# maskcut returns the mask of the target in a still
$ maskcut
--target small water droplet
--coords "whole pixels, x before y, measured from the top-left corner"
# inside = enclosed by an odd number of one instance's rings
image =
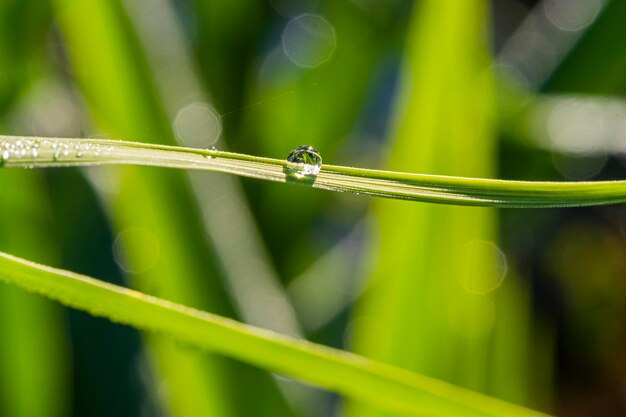
[[[292,174],[298,178],[302,178],[306,176],[316,176],[320,171],[322,164],[322,158],[318,151],[310,146],[299,146],[290,152],[287,158],[287,168]]]
[[[207,150],[213,152],[217,152],[217,148],[214,146],[210,146],[212,147],[207,148]],[[205,155],[206,158],[210,160],[211,159],[215,156],[213,155]]]

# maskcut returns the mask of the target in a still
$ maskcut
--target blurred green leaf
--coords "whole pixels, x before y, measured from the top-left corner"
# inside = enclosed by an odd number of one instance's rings
[[[34,52],[41,48],[51,21],[50,8],[46,1],[38,0],[3,0],[0,5],[0,113],[4,114],[20,93],[29,85],[28,80],[32,77],[34,68],[33,64]]]
[[[586,32],[576,46],[559,66],[543,88],[545,90],[553,92],[570,92],[600,94],[611,94],[617,92],[623,92],[626,87],[626,52],[621,48],[615,48],[615,43],[626,37],[626,27],[623,23],[626,18],[626,3],[618,0],[609,0],[598,18]]]
[[[503,278],[502,254],[496,246],[498,223],[494,210],[401,204],[379,201],[375,208],[375,227],[379,239],[372,251],[373,263],[369,286],[357,310],[353,327],[353,344],[355,351],[369,357],[485,392],[491,392],[491,385],[500,375],[490,373],[493,351],[491,341],[497,316],[518,306],[513,304],[496,311],[497,289]],[[416,4],[407,45],[405,68],[397,102],[397,122],[390,151],[389,166],[394,169],[451,175],[491,177],[495,172],[494,81],[490,68],[487,1],[477,0],[463,3],[422,1]],[[357,403],[349,403],[348,414],[353,416],[380,415]],[[517,385],[523,378],[512,373],[507,375],[511,385]],[[519,359],[503,350],[499,352],[512,361]],[[518,369],[515,364],[506,362],[508,370]]]
[[[66,330],[62,311],[55,305],[46,300],[18,289],[2,285],[0,291],[0,340],[2,347],[0,354],[0,415],[32,417],[62,417],[69,411],[71,392],[69,388],[70,360],[66,337]],[[47,232],[53,222],[41,176],[35,172],[3,171],[0,177],[0,248],[46,262],[53,262],[57,254],[51,237]],[[37,401],[33,401],[33,394],[37,392]]]
[[[60,417],[66,415],[69,410],[71,391],[68,386],[70,360],[65,338],[66,334],[65,322],[61,309],[48,301],[18,289],[3,285],[0,289],[0,370],[0,415],[32,417]],[[48,231],[53,220],[41,173],[2,171],[0,179],[0,249],[45,262],[54,262],[58,254]],[[0,118],[3,119],[10,107],[29,86],[33,72],[33,52],[42,47],[51,17],[46,3],[36,0],[8,0],[0,2]],[[39,397],[33,402],[34,392]],[[4,119],[0,124],[4,131]]]
[[[168,298],[228,315],[233,313],[222,284],[218,279],[215,263],[209,252],[197,211],[185,178],[178,172],[142,172],[133,168],[123,170],[119,185],[119,193],[108,201],[113,220],[119,232],[121,249],[131,264],[129,276],[135,286],[149,292],[162,294]],[[70,52],[76,77],[99,125],[114,136],[141,139],[149,136],[161,143],[173,143],[172,133],[156,93],[151,73],[120,1],[91,1],[59,0],[55,3],[57,16]],[[223,416],[237,415],[262,402],[266,407],[258,407],[260,412],[276,415],[288,414],[287,407],[268,375],[216,357],[182,349],[169,340],[152,335],[149,339],[152,358],[156,360],[157,369],[166,381],[169,393],[169,411],[178,416],[203,415],[207,413]],[[150,265],[136,270],[134,265]]]

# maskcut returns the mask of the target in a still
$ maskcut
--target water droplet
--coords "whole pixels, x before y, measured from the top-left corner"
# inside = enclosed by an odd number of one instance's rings
[[[217,152],[217,148],[214,146],[212,146],[208,148],[205,150],[212,152]],[[204,156],[209,160],[212,159],[216,156],[214,155],[208,154]]]
[[[318,151],[310,146],[299,146],[290,152],[287,158],[287,168],[292,174],[298,178],[302,178],[306,176],[316,176],[320,171],[322,163],[322,158]]]

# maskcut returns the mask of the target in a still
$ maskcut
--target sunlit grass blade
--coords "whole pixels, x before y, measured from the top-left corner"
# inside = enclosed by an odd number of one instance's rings
[[[516,357],[492,343],[494,318],[516,309],[512,303],[496,311],[499,251],[496,245],[498,230],[497,211],[487,208],[446,207],[430,205],[403,205],[378,200],[374,207],[374,233],[378,238],[371,253],[373,261],[369,285],[355,312],[352,345],[355,351],[371,358],[454,383],[487,394],[500,394],[492,389],[500,375],[493,372],[495,354],[511,360],[499,362],[501,372],[507,373],[507,385],[518,387],[520,379],[515,373]],[[496,143],[493,76],[490,67],[488,1],[477,0],[460,3],[450,0],[435,2],[419,2],[415,4],[407,40],[402,82],[397,94],[397,118],[390,143],[388,166],[393,169],[490,178],[495,172]],[[432,183],[422,184],[424,191],[445,194],[455,201],[460,198],[486,205],[511,204],[509,191],[522,189],[513,183],[508,190],[498,189],[503,183],[493,183],[482,189],[486,182],[449,177],[439,185],[443,190],[432,190]],[[379,417],[360,404],[352,401],[348,406],[349,416]],[[517,329],[509,329],[514,336]]]
[[[63,417],[68,411],[71,396],[70,385],[70,354],[65,337],[67,331],[63,311],[50,301],[7,285],[0,285],[0,369],[0,415],[32,417]],[[47,262],[56,259],[57,255],[49,230],[53,219],[45,193],[43,178],[35,172],[4,171],[0,177],[0,249]],[[37,401],[32,400],[36,392]]]
[[[284,291],[256,226],[254,217],[238,179],[231,176],[209,176],[192,170],[187,175],[194,197],[202,213],[201,220],[207,235],[211,240],[235,308],[242,319],[248,323],[296,336],[301,333],[293,308]],[[189,140],[189,135],[180,132],[183,119],[194,109],[204,109],[209,117],[216,100],[214,89],[227,91],[242,83],[222,83],[206,93],[199,89],[200,81],[189,50],[185,42],[184,25],[177,17],[176,6],[167,0],[139,0],[128,4],[143,48],[152,67],[157,68],[165,62],[177,62],[165,76],[156,77],[157,85],[170,119],[175,120],[173,129],[178,131],[178,140],[184,143]],[[216,125],[216,130],[203,132],[208,145],[216,140],[219,147],[227,146],[228,131],[221,133]],[[146,8],[153,8],[159,17],[154,19],[143,19]],[[271,306],[258,302],[259,294],[274,301]],[[247,13],[235,15],[249,19],[251,4],[242,4]],[[211,22],[225,23],[223,19],[212,14]],[[228,60],[224,58],[213,63],[217,66],[225,65]],[[212,11],[222,10],[223,5],[213,4]],[[205,52],[213,54],[220,49],[218,45],[210,50]],[[165,42],[170,46],[165,50],[160,46]],[[213,26],[210,33],[218,34]],[[231,10],[233,5],[229,4],[226,9]],[[247,258],[250,262],[240,262]],[[234,17],[231,11],[227,16]],[[181,84],[180,79],[188,80]],[[242,69],[240,61],[237,68]],[[249,291],[252,286],[256,291]]]
[[[61,417],[66,415],[70,407],[71,398],[70,369],[70,354],[65,337],[67,329],[62,309],[50,301],[8,285],[0,285],[0,416],[40,417]],[[46,1],[32,0],[9,0],[0,2],[0,131],[6,131],[16,104],[30,88],[39,81],[35,51],[42,49],[51,19],[50,9]],[[36,172],[4,172],[0,173],[0,249],[45,262],[57,259],[58,252],[52,238],[51,227],[53,218],[43,176]]]
[[[37,264],[0,252],[0,280],[43,295],[69,306],[144,330],[170,336],[180,341],[234,358],[260,367],[304,380],[348,396],[358,398],[382,409],[409,416],[437,415],[494,416],[546,416],[540,413],[467,391],[442,382],[368,360],[358,356],[241,323],[97,280],[86,276]]]
[[[364,286],[362,280],[358,279],[362,276],[364,249],[363,245],[356,243],[365,234],[363,222],[356,226],[354,230],[331,248],[304,272],[292,280],[287,289],[297,311],[303,326],[307,330],[307,334],[313,334],[337,319],[340,314],[348,309],[361,294]]]
[[[539,403],[534,400],[531,390],[533,385],[540,384],[551,371],[551,367],[545,367],[539,375],[533,366],[536,361],[531,349],[532,341],[539,339],[540,335],[533,331],[531,304],[527,289],[523,286],[519,276],[513,271],[509,271],[506,278],[498,289],[494,302],[496,314],[493,327],[492,349],[490,355],[490,370],[491,380],[489,386],[489,393],[507,401],[534,407]],[[543,387],[546,393],[551,392],[547,387]]]
[[[160,170],[151,172],[133,167],[118,170],[119,180],[116,194],[103,193],[102,200],[118,235],[118,245],[126,260],[125,275],[137,288],[192,306],[227,315],[235,314],[219,277],[217,261],[211,251],[201,224],[200,216],[184,173]],[[122,0],[92,0],[88,2],[72,0],[57,0],[52,2],[64,45],[71,64],[75,81],[100,129],[118,137],[142,137],[147,131],[155,142],[174,144],[170,121],[162,107],[152,74]],[[187,416],[210,412],[215,416],[226,417],[244,414],[248,403],[260,409],[259,415],[283,416],[287,407],[267,374],[216,356],[181,349],[169,339],[151,335],[146,338],[150,366],[154,367],[157,378],[147,381],[160,402],[160,406],[167,415]],[[177,280],[168,279],[173,275],[179,275]]]
[[[328,165],[324,165],[316,177],[297,179],[288,173],[286,160],[276,159],[219,151],[123,141],[96,139],[73,139],[0,136],[0,144],[4,150],[10,149],[3,159],[3,166],[25,168],[112,165],[141,165],[171,168],[213,171],[272,181],[293,183],[328,190],[396,199],[458,205],[501,207],[524,207],[529,208],[591,206],[626,202],[626,180],[612,181],[564,182],[517,181],[397,172]],[[32,148],[37,147],[36,157],[32,153]],[[15,149],[26,149],[23,155]]]

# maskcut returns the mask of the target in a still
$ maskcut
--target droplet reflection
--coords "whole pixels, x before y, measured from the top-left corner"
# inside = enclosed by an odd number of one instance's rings
[[[290,173],[299,178],[315,176],[319,173],[322,164],[322,160],[321,156],[317,150],[310,146],[300,146],[291,151],[287,158],[287,167]]]

